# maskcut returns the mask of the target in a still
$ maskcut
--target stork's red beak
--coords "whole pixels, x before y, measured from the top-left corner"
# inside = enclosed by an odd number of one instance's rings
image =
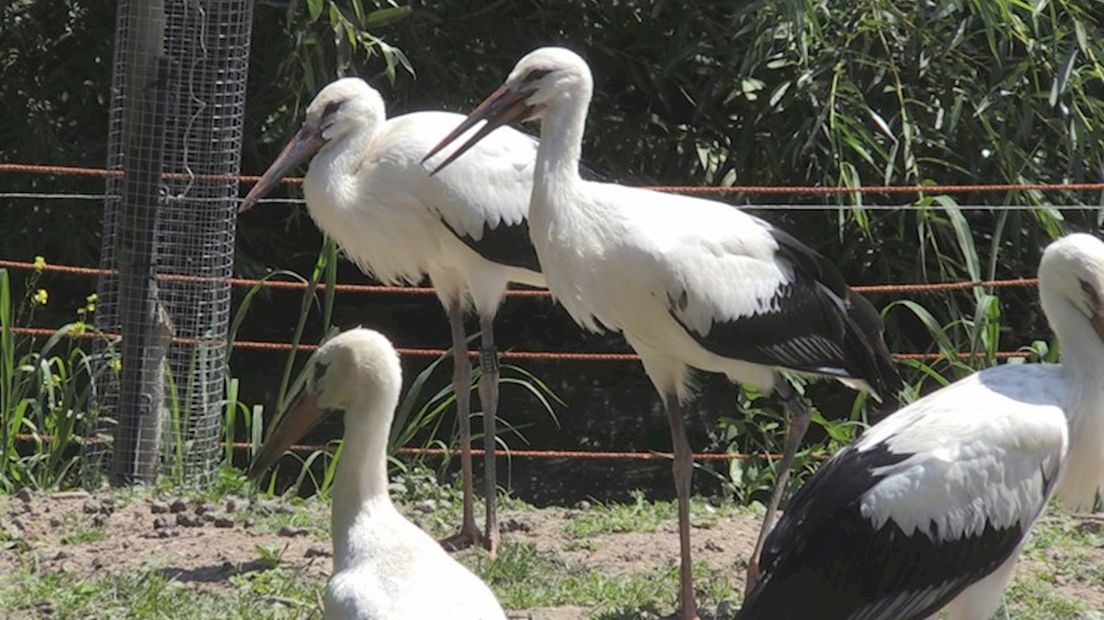
[[[1102,342],[1104,342],[1104,316],[1098,312],[1091,317],[1091,323],[1099,337]]]
[[[525,102],[533,91],[529,90],[514,91],[504,84],[495,91],[470,113],[464,121],[426,154],[422,161],[423,164],[482,120],[487,121],[479,130],[431,171],[431,176],[444,168],[472,147],[484,137],[500,126],[528,118],[533,111],[533,107]]]
[[[325,418],[327,412],[318,408],[315,396],[305,389],[278,422],[255,456],[247,475],[248,479],[255,481],[280,458],[287,449]]]
[[[325,144],[325,140],[322,136],[320,127],[315,127],[305,124],[285,146],[274,162],[273,162],[239,205],[238,214],[242,213],[254,206],[257,202],[271,191],[289,172],[312,156]]]

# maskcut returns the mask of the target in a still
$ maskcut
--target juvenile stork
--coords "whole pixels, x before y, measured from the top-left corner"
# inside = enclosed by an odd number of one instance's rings
[[[325,86],[307,108],[305,122],[242,202],[239,213],[251,208],[297,165],[311,159],[302,187],[309,213],[320,229],[335,240],[347,256],[364,271],[389,284],[416,283],[428,276],[449,318],[453,348],[453,383],[459,422],[464,505],[461,529],[444,543],[455,550],[480,541],[481,535],[474,519],[470,443],[470,367],[464,323],[464,313],[473,305],[480,322],[482,371],[478,388],[483,411],[486,532],[481,541],[493,556],[497,544],[495,436],[499,373],[493,331],[494,319],[509,282],[544,287],[537,256],[529,240],[526,220],[537,145],[534,138],[512,129],[495,132],[484,140],[472,157],[444,174],[429,178],[420,160],[436,140],[464,117],[446,112],[417,112],[387,119],[381,95],[361,79],[344,78]]]
[[[248,476],[255,481],[293,443],[328,415],[343,414],[345,429],[343,455],[337,466],[332,492],[333,502],[331,524],[334,564],[325,592],[325,618],[355,620],[454,618],[460,620],[505,620],[505,614],[488,586],[451,557],[435,541],[396,510],[388,495],[387,446],[392,419],[402,385],[401,370],[397,353],[387,339],[375,331],[359,328],[340,334],[323,345],[311,358],[305,390],[279,421],[255,457]]]
[[[902,385],[881,337],[882,319],[869,303],[851,291],[831,262],[786,233],[727,204],[612,184],[583,181],[579,174],[580,153],[592,83],[589,67],[577,54],[563,48],[542,48],[520,59],[504,84],[426,156],[432,157],[483,119],[487,124],[436,168],[442,169],[499,125],[519,120],[541,119],[541,131],[530,210],[530,234],[552,293],[579,324],[593,331],[619,330],[637,353],[667,409],[674,450],[673,469],[679,509],[681,577],[680,599],[683,618],[696,617],[691,571],[689,505],[692,459],[683,423],[683,407],[690,399],[689,374],[692,367],[779,392],[791,419],[784,454],[757,546],[762,544],[787,478],[789,465],[809,423],[809,408],[779,373],[780,369],[837,379],[881,397],[893,397]]]
[[[946,607],[948,620],[988,620],[997,609],[1024,540],[1054,490],[1075,506],[1091,501],[1104,470],[1104,384],[1099,377],[1104,360],[1104,243],[1091,236],[1077,233],[1052,243],[1045,251],[1039,269],[1041,304],[1062,346],[1063,363],[1004,365],[979,372],[925,397],[886,418],[832,458],[799,491],[769,537],[761,558],[762,579],[749,593],[739,617],[743,620],[785,618],[917,620],[933,616]]]

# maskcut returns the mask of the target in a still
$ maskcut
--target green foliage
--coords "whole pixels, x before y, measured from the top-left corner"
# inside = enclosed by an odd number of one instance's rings
[[[565,527],[566,533],[575,538],[584,539],[599,534],[631,532],[654,532],[660,529],[664,524],[677,521],[677,501],[649,501],[642,490],[633,490],[630,494],[631,502],[620,502],[600,503],[575,515]],[[696,528],[708,528],[715,524],[717,520],[731,513],[731,505],[723,504],[719,507],[698,498],[691,498],[690,513],[691,525]]]
[[[235,576],[230,592],[219,594],[202,589],[185,588],[161,571],[143,570],[119,574],[104,574],[88,578],[76,578],[64,572],[48,573],[26,568],[7,576],[0,590],[0,607],[21,616],[56,615],[63,618],[92,617],[108,619],[181,617],[200,618],[213,617],[236,619],[322,617],[314,603],[319,587],[305,584],[299,574],[286,572],[279,568]]]
[[[291,348],[286,357],[276,398],[277,418],[265,419],[263,405],[249,406],[237,400],[239,382],[228,373],[228,401],[223,434],[228,458],[232,456],[232,445],[239,427],[250,439],[252,458],[266,434],[264,429],[277,423],[295,397],[305,387],[311,357],[301,360],[300,349],[306,325],[316,312],[319,316],[323,343],[338,333],[333,317],[337,279],[337,247],[331,239],[325,238],[310,277],[306,278],[287,270],[271,273],[247,292],[236,310],[230,326],[229,339],[233,342],[255,303],[264,290],[264,282],[276,277],[287,277],[306,285],[300,299],[299,313],[291,340]],[[452,409],[456,399],[451,381],[451,364],[448,373],[438,372],[443,362],[452,358],[451,348],[427,365],[412,380],[395,413],[389,445],[392,452],[401,447],[419,443],[424,447],[448,447],[454,443],[453,433],[442,430],[446,412]],[[331,448],[315,450],[305,455],[293,454],[298,463],[298,471],[290,488],[297,490],[307,489],[328,497],[343,446],[339,438],[329,441]],[[516,365],[504,364],[500,367],[502,386],[515,386],[532,395],[540,407],[554,419],[554,403],[564,404],[538,377]],[[277,467],[269,476],[264,486],[271,493],[277,490],[278,471]],[[522,440],[521,428],[500,419],[507,432]],[[477,367],[473,372],[470,390],[476,391],[481,372]],[[433,382],[439,382],[443,387],[435,388]],[[442,469],[449,464],[446,457]]]
[[[382,90],[392,115],[418,109],[466,110],[499,84],[517,58],[537,45],[562,44],[580,51],[590,62],[597,82],[584,153],[592,166],[623,182],[678,184],[767,184],[857,187],[886,184],[1097,181],[1104,166],[1103,21],[1094,4],[1081,0],[1038,2],[955,0],[935,3],[865,2],[650,3],[585,0],[568,4],[461,0],[437,4],[352,0],[296,0],[257,5],[242,168],[252,172],[264,167],[300,122],[304,105],[327,82],[340,75],[364,75]],[[826,208],[762,214],[829,256],[851,283],[972,280],[1032,275],[1044,243],[1068,230],[1099,230],[1104,218],[1099,194],[1020,190],[997,193],[837,194],[827,198],[794,195],[791,202]],[[101,165],[114,18],[111,2],[14,0],[0,8],[0,103],[17,122],[0,124],[0,160]],[[1032,358],[1054,360],[1057,353],[1030,288],[974,288],[961,291],[871,296],[885,313],[890,350],[937,352],[941,359],[902,364],[913,397],[996,362],[996,351],[1031,348]],[[70,232],[99,230],[98,209],[71,202],[18,203],[0,235],[5,258],[45,253],[63,262],[92,263],[98,243],[97,235]],[[238,270],[258,274],[269,264],[310,273],[315,287],[338,269],[331,248],[315,262],[318,234],[300,210],[284,211],[273,219],[245,218],[239,223]],[[703,401],[701,408],[725,412],[712,437],[713,446],[746,452],[778,451],[782,416],[771,403],[743,397],[736,407]],[[809,386],[820,415],[800,458],[804,472],[867,421],[865,401],[823,401],[830,388]],[[332,322],[332,289],[329,299],[306,296],[287,313],[296,324],[296,341],[325,339]],[[244,435],[258,445],[266,413],[242,382],[227,414],[226,440]],[[438,437],[450,394],[438,390],[403,411],[420,430],[396,423],[396,431],[413,438]],[[734,461],[721,475],[741,502],[760,497],[775,475],[767,462]],[[11,189],[31,191],[100,191],[100,181],[11,176]],[[296,391],[304,358],[293,354],[285,360],[274,400],[280,406]],[[575,416],[601,416],[601,404],[563,392]],[[324,487],[333,461],[319,454],[326,466],[316,482]],[[574,366],[561,372],[580,376],[594,369]],[[763,195],[735,196],[736,202],[762,201]],[[609,445],[625,444],[622,434],[606,438]]]
[[[0,269],[0,491],[11,491],[20,487],[53,488],[73,482],[78,455],[74,445],[85,436],[84,421],[90,417],[92,388],[96,381],[90,356],[74,344],[69,335],[92,330],[83,321],[66,325],[40,342],[32,337],[22,337],[13,331],[21,319],[12,298],[8,272]],[[27,298],[22,306],[27,316],[33,315],[34,301]],[[105,347],[105,355],[111,356],[110,347]]]

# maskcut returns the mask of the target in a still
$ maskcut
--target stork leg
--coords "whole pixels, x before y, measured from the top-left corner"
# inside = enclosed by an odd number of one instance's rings
[[[782,459],[779,464],[778,476],[774,485],[761,529],[747,569],[747,580],[745,595],[751,592],[758,581],[760,556],[766,539],[773,527],[776,513],[783,492],[787,484],[793,460],[809,425],[811,414],[808,406],[784,378],[779,377],[777,390],[783,401],[784,407],[789,418]]]
[[[467,352],[467,345],[461,303],[458,299],[447,306],[453,345],[453,388],[456,399],[458,424],[460,433],[460,453],[463,494],[463,517],[460,532],[439,541],[445,549],[451,551],[459,550],[480,542],[481,536],[474,517],[473,496],[473,473],[471,453],[470,407],[471,385],[471,365]]]
[[[698,619],[693,583],[690,537],[690,525],[689,504],[693,464],[691,452],[685,429],[681,407],[677,397],[672,395],[667,398],[667,409],[672,439],[674,457],[673,464],[673,473],[677,495],[680,547],[680,619],[685,620],[694,620]]]
[[[496,422],[498,399],[499,367],[493,333],[493,317],[481,316],[481,348],[480,352],[481,372],[479,383],[479,392],[483,415],[484,447],[484,469],[486,524],[484,545],[492,559],[496,555],[499,536],[496,507]]]

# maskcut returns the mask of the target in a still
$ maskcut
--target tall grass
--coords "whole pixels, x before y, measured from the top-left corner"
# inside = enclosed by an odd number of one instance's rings
[[[66,325],[41,341],[32,337],[21,337],[14,332],[17,313],[8,272],[0,268],[0,490],[7,491],[23,487],[43,489],[57,487],[74,481],[79,456],[76,444],[84,439],[86,430],[83,425],[93,411],[93,394],[96,382],[91,356],[76,345],[70,335],[92,329],[82,322]]]
[[[240,382],[227,371],[227,388],[228,400],[224,422],[224,452],[229,462],[233,455],[233,442],[237,436],[247,436],[250,442],[250,458],[255,454],[263,438],[306,384],[311,357],[302,357],[301,352],[306,323],[314,312],[319,315],[323,335],[317,344],[323,343],[338,332],[332,323],[337,277],[337,248],[333,241],[326,237],[310,276],[304,277],[289,271],[274,272],[247,291],[231,322],[230,337],[233,341],[268,279],[279,277],[291,278],[306,284],[299,305],[299,313],[291,341],[292,347],[285,357],[279,388],[271,414],[267,415],[265,405],[238,402]],[[389,444],[392,452],[403,446],[448,448],[455,445],[455,427],[446,424],[456,399],[451,381],[451,365],[441,368],[452,357],[451,349],[432,361],[413,377],[395,413]],[[293,477],[288,482],[277,467],[260,486],[270,492],[276,492],[283,483],[290,489],[312,491],[328,496],[343,446],[339,438],[331,438],[325,447],[303,454],[291,453],[296,463]],[[539,409],[555,418],[555,406],[562,403],[542,380],[516,364],[502,364],[500,385],[522,390],[531,396]],[[525,441],[522,428],[500,418],[499,423],[506,431],[499,436],[499,443],[507,450],[512,441]],[[472,373],[470,390],[476,391],[481,372],[476,366]],[[442,469],[449,467],[450,458],[446,455],[439,464]],[[424,460],[424,456],[415,456],[414,460]],[[479,337],[476,333],[467,342]]]

